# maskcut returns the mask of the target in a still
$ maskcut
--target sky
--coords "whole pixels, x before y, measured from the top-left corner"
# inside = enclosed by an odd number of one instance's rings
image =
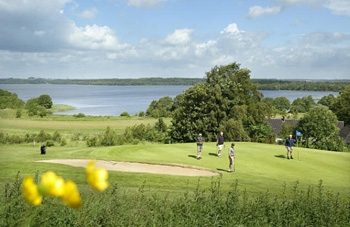
[[[25,78],[32,77],[69,79],[167,77],[188,77],[201,78],[216,65],[225,65],[235,62],[250,70],[252,78],[295,79],[350,79],[350,0],[0,0],[0,78]]]

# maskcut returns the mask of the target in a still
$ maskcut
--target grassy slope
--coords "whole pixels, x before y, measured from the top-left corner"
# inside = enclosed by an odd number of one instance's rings
[[[13,111],[8,111],[0,110],[0,131],[12,134],[23,134],[29,132],[37,133],[41,130],[44,130],[48,132],[53,132],[57,130],[61,133],[70,135],[78,132],[87,134],[91,133],[92,134],[96,133],[101,132],[109,126],[114,129],[118,132],[122,132],[126,127],[135,125],[136,124],[154,124],[157,119],[144,117],[99,117],[89,116],[81,118],[77,118],[72,116],[51,115],[47,117],[43,118],[37,117],[33,117],[29,118],[25,116],[18,119],[14,117]],[[166,123],[170,124],[170,119],[166,119]]]
[[[219,169],[228,169],[228,160],[225,154],[221,159],[207,153],[216,151],[213,142],[205,145],[203,159],[199,161],[188,155],[195,155],[195,144],[174,144],[170,145],[160,144],[129,145],[123,146],[94,148],[78,147],[49,147],[47,156],[40,156],[38,147],[30,145],[12,145],[0,146],[0,183],[3,184],[14,179],[18,170],[24,175],[33,174],[37,171],[42,172],[48,170],[54,170],[64,177],[73,179],[84,186],[84,169],[55,164],[34,163],[34,160],[60,158],[89,158],[109,160],[121,160],[160,163],[178,163],[207,168],[218,171],[222,174],[222,184],[224,189],[228,189],[235,179],[239,179],[239,184],[249,192],[270,191],[276,193],[281,193],[283,189],[282,185],[286,184],[289,188],[298,180],[303,188],[309,185],[317,185],[321,178],[327,189],[346,195],[350,195],[350,153],[338,153],[308,149],[296,148],[296,157],[299,149],[301,159],[289,160],[278,157],[285,154],[283,146],[252,143],[237,143],[236,173],[231,174]],[[145,180],[148,187],[163,191],[179,191],[195,188],[199,177],[181,177],[150,174],[137,174],[117,172],[111,172],[111,183],[132,188],[139,187]],[[211,178],[203,177],[199,181],[204,188],[210,185]]]

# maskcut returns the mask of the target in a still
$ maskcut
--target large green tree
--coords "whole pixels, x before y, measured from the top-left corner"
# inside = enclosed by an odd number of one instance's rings
[[[335,102],[331,109],[335,112],[336,116],[337,114],[338,119],[345,122],[345,124],[350,125],[350,85],[348,85],[341,91],[339,96],[337,97]]]
[[[289,100],[285,97],[277,97],[273,100],[273,104],[276,109],[283,113],[285,113],[289,110],[291,105]]]
[[[291,106],[291,112],[298,113],[305,113],[309,111],[314,105],[315,107],[315,103],[312,97],[313,96],[306,96],[304,97],[295,99],[292,103]]]
[[[228,124],[233,125],[240,131],[236,133],[228,132],[232,139],[238,138],[245,139],[250,134],[251,124],[257,125],[264,123],[267,109],[265,103],[261,102],[262,95],[257,90],[255,85],[250,81],[250,72],[248,69],[240,68],[239,64],[235,63],[224,66],[215,67],[207,73],[205,82],[191,87],[175,99],[171,135],[174,140],[179,141],[193,141],[196,137],[198,133],[202,133],[208,140],[214,141],[219,130],[224,130],[228,125],[227,120],[233,119]],[[243,126],[244,132],[242,131]]]
[[[51,108],[53,104],[52,99],[49,95],[45,94],[41,95],[37,98],[37,100],[38,104],[43,107],[47,109],[50,109]]]
[[[337,126],[338,121],[336,115],[326,107],[322,106],[318,106],[320,107],[315,107],[305,114],[304,117],[300,120],[298,128],[303,133],[303,137],[305,138],[307,143],[306,146],[315,148],[319,149],[339,151],[343,150],[344,144],[342,140],[339,135],[339,129]]]
[[[19,108],[23,107],[24,103],[21,99],[18,98],[17,94],[9,92],[9,91],[4,90],[0,89],[0,109],[10,108],[15,109],[15,108]]]
[[[146,112],[146,115],[156,118],[163,117],[170,117],[173,104],[173,99],[170,97],[168,96],[164,96],[166,97],[163,97],[158,100],[153,100],[149,106]]]
[[[332,109],[332,108],[335,103],[337,99],[336,98],[333,94],[329,94],[331,95],[323,96],[318,102],[318,104],[320,104],[329,108]]]

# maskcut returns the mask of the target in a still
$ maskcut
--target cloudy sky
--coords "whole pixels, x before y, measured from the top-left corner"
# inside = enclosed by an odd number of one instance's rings
[[[203,77],[213,66],[237,62],[250,69],[252,78],[300,79],[350,79],[350,0],[0,0],[0,78],[14,77],[26,78],[30,76],[48,78],[128,78],[151,77]]]

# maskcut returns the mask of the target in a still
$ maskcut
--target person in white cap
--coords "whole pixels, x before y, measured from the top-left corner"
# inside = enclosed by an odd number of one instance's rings
[[[202,158],[201,155],[203,148],[204,138],[203,138],[201,133],[199,133],[199,134],[196,141],[197,143],[197,158],[198,160]]]

